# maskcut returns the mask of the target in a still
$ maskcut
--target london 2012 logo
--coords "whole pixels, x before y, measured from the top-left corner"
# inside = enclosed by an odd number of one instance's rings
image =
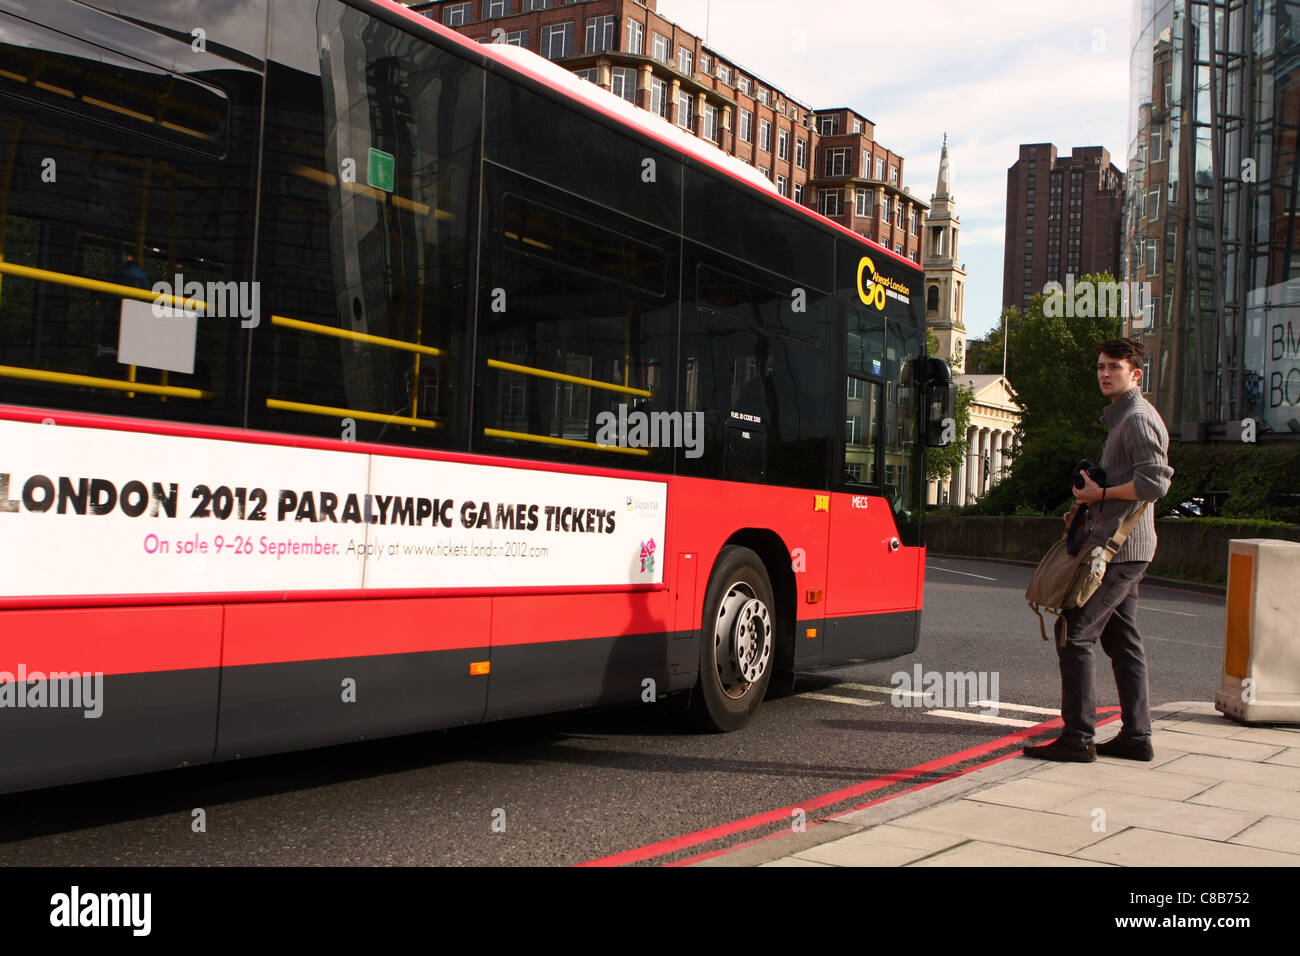
[[[652,537],[649,541],[642,541],[640,544],[640,549],[641,571],[653,574],[655,569],[654,565],[656,545]]]

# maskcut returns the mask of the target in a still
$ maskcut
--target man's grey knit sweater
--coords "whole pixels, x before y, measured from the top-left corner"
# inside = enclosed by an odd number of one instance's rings
[[[1157,542],[1154,524],[1154,502],[1168,492],[1173,471],[1168,462],[1168,433],[1159,413],[1141,394],[1140,388],[1134,387],[1105,408],[1102,418],[1109,432],[1098,463],[1106,471],[1106,486],[1113,487],[1133,481],[1139,501],[1109,500],[1092,506],[1098,513],[1097,526],[1091,539],[1091,544],[1103,544],[1123,520],[1145,501],[1150,502],[1131,534],[1112,561],[1152,561]]]

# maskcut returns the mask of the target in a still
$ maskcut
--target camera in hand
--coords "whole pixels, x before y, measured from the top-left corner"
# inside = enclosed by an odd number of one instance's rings
[[[1106,487],[1106,471],[1088,458],[1080,461],[1076,467],[1073,480],[1073,486],[1081,490],[1085,484],[1083,476],[1085,472],[1098,486]]]
[[[1076,506],[1073,520],[1067,532],[1067,552],[1072,555],[1078,554],[1090,536],[1094,526],[1094,519],[1088,506],[1080,501]],[[1089,459],[1084,459],[1076,467],[1073,480],[1073,486],[1078,489],[1082,489],[1085,483],[1083,477],[1085,473],[1097,484],[1104,488],[1106,484],[1106,471]]]

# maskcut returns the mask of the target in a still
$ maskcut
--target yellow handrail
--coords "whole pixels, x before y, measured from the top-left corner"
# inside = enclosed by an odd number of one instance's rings
[[[271,317],[272,324],[328,336],[364,342],[390,348],[437,356],[445,355],[446,351],[434,347],[350,330],[326,325],[308,322],[277,315]]]
[[[371,421],[407,425],[414,427],[435,428],[443,427],[441,423],[431,420],[351,409],[287,401],[268,397],[266,404],[268,408],[301,412],[309,414],[343,418],[350,417]]]
[[[492,359],[488,359],[487,363],[489,367],[531,376],[573,383],[590,387],[649,398],[654,397],[651,391],[571,375]]]
[[[537,435],[492,428],[484,428],[484,435],[491,437],[527,441],[538,443],[595,450],[614,453],[628,454],[640,456],[647,456],[651,453],[647,449],[626,447],[611,445],[604,445],[594,442]]]
[[[48,371],[9,366],[0,366],[0,377],[39,381],[70,385],[80,385],[92,387],[196,399],[209,399],[214,397],[214,392],[191,388],[119,380],[79,374]]]
[[[161,302],[206,314],[207,306],[205,301],[166,294],[158,294],[146,289],[93,279],[76,275],[20,265],[15,263],[0,261],[0,273],[47,282],[149,302]]]

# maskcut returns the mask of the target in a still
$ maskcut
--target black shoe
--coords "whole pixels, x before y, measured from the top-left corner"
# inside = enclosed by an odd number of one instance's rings
[[[1097,758],[1097,748],[1093,745],[1073,745],[1062,743],[1059,739],[1048,744],[1036,746],[1025,746],[1022,751],[1024,755],[1033,758],[1064,762],[1094,762]]]
[[[1117,737],[1109,741],[1096,745],[1096,752],[1100,755],[1142,761],[1152,761],[1154,757],[1153,747],[1149,740],[1137,740]]]

